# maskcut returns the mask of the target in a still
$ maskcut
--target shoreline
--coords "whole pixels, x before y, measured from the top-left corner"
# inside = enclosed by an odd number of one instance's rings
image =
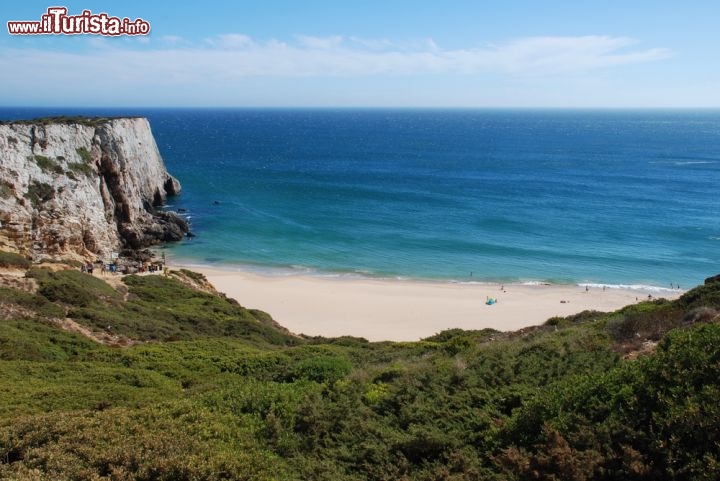
[[[227,261],[219,262],[202,262],[189,257],[178,257],[160,248],[151,249],[157,259],[164,259],[170,268],[181,269],[216,271],[220,273],[242,273],[265,278],[285,278],[302,277],[343,281],[380,281],[392,283],[399,282],[446,285],[499,286],[506,285],[564,287],[582,287],[630,290],[648,293],[661,297],[675,293],[683,294],[687,290],[676,287],[670,288],[656,284],[628,283],[607,283],[595,281],[567,281],[552,279],[524,279],[504,278],[494,279],[469,276],[453,278],[447,277],[414,277],[410,275],[383,275],[354,270],[340,271],[323,270],[302,266],[275,266]]]
[[[685,291],[651,286],[616,286],[597,284],[568,285],[543,283],[497,283],[478,281],[463,282],[376,278],[347,275],[325,276],[306,273],[271,274],[244,270],[238,266],[209,266],[171,260],[170,267],[176,269],[183,268],[202,273],[215,288],[246,307],[267,312],[282,326],[297,334],[328,337],[354,336],[373,341],[416,341],[453,328],[472,330],[491,328],[501,331],[511,331],[542,324],[552,317],[573,315],[585,310],[610,311],[651,298],[675,299]],[[490,297],[497,301],[491,305],[485,303]]]

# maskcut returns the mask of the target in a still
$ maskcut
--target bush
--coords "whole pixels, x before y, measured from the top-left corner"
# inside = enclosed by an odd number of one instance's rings
[[[0,251],[0,267],[11,268],[15,268],[26,269],[30,268],[31,262],[22,256],[18,254],[4,251]]]
[[[688,328],[684,322],[708,320],[718,308],[696,305],[677,311],[678,302],[640,305],[614,313],[619,337],[654,327],[657,320],[667,327],[680,318],[681,327],[666,335],[652,354],[628,361],[616,354],[608,329],[610,314],[593,323],[594,315],[563,319],[563,329],[543,327],[491,336],[491,331],[446,331],[430,341],[407,343],[371,343],[349,338],[304,342],[260,324],[252,311],[163,276],[126,276],[131,298],[125,301],[102,282],[75,271],[52,272],[34,267],[28,273],[43,289],[82,286],[93,300],[88,306],[71,308],[100,323],[112,318],[112,333],[133,329],[157,340],[176,335],[190,341],[143,343],[122,349],[105,347],[75,334],[60,331],[50,323],[25,318],[0,320],[0,479],[171,479],[336,480],[382,479],[467,481],[476,479],[685,480],[717,479],[720,474],[720,325],[711,323]],[[56,306],[41,295],[0,287],[0,305]],[[711,299],[715,292],[702,290],[702,299]]]
[[[708,307],[718,309],[720,309],[720,282],[713,280],[715,278],[709,278],[705,284],[697,287],[685,293],[678,299],[677,304],[681,307],[687,310],[699,307]]]
[[[34,207],[38,206],[42,203],[46,202],[54,198],[55,190],[51,185],[37,181],[33,181],[30,185],[27,193],[23,196],[29,199]]]
[[[62,173],[63,171],[59,164],[55,161],[45,156],[41,155],[35,155],[34,159],[38,166],[45,172],[52,172],[58,174]]]
[[[77,124],[90,127],[99,127],[115,119],[126,118],[138,118],[133,116],[114,117],[110,116],[106,117],[78,116],[73,116],[64,115],[60,116],[54,116],[32,119],[5,121],[0,121],[0,125],[18,124],[19,125],[33,125],[37,124],[42,125],[68,125]]]
[[[84,163],[89,164],[92,160],[91,155],[87,148],[83,147],[81,147],[76,149],[77,154],[78,154]]]
[[[302,360],[292,367],[288,375],[288,380],[294,381],[297,380],[308,380],[320,383],[331,383],[339,380],[348,375],[352,369],[350,362],[343,358],[331,356],[322,356],[320,357],[310,358]]]
[[[200,284],[204,284],[208,282],[206,276],[201,273],[200,273],[186,269],[180,269],[179,273],[181,273],[187,277]]]
[[[34,312],[39,316],[47,318],[57,318],[65,316],[65,310],[61,307],[49,301],[41,295],[26,292],[15,289],[0,287],[0,303],[14,304]]]
[[[83,174],[89,177],[92,175],[93,171],[92,167],[87,163],[72,162],[68,164],[68,166],[72,172],[79,173]]]
[[[658,340],[667,332],[683,324],[684,311],[675,303],[662,299],[644,302],[626,307],[605,318],[606,329],[616,341],[620,342],[649,339]]]
[[[213,294],[196,290],[171,277],[130,275],[123,278],[123,282],[129,287],[132,298],[123,307],[133,313],[121,324],[128,328],[126,335],[136,338],[153,339],[169,339],[158,335],[159,331],[175,339],[187,339],[199,336],[223,336],[250,339],[263,343],[269,342],[273,344],[297,344],[298,340],[269,323],[258,311],[251,311],[226,298]]]
[[[1,181],[3,182],[0,182],[0,198],[4,198],[7,199],[15,196],[15,192],[13,186],[5,181]]]
[[[232,442],[232,437],[248,438],[253,435],[231,419],[224,419],[196,406],[187,406],[177,403],[153,408],[138,409],[116,408],[86,412],[65,412],[31,416],[23,415],[3,423],[0,432],[0,478],[8,480],[65,480],[69,479],[187,481],[203,479],[209,481],[290,479],[283,459],[270,456],[255,446],[242,442]]]
[[[28,276],[38,279],[39,285],[38,293],[52,302],[60,302],[79,307],[87,307],[94,303],[105,300],[118,300],[120,296],[113,288],[103,281],[92,276],[75,270],[68,270],[53,272],[42,269],[33,269],[28,272]]]

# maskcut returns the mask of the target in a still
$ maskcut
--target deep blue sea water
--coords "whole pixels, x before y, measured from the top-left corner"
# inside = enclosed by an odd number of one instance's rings
[[[172,201],[172,208],[186,211],[196,238],[168,248],[169,255],[198,264],[242,265],[246,268],[335,275],[356,275],[470,281],[638,284],[668,287],[671,283],[689,287],[720,271],[720,111],[484,110],[341,110],[25,109],[0,109],[0,119],[71,113],[147,115],[168,170],[183,183],[183,194]]]

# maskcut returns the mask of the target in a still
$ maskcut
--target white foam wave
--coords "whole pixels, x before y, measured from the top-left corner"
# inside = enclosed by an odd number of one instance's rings
[[[713,160],[665,160],[663,161],[650,161],[649,164],[661,164],[678,166],[693,165],[714,164],[719,161]]]
[[[613,284],[591,283],[579,283],[578,286],[584,288],[586,287],[590,289],[614,289],[629,290],[653,293],[676,293],[682,290],[681,289],[675,288],[670,288],[650,285],[638,284]]]
[[[569,282],[567,283],[536,280],[512,281],[476,280],[440,279],[418,278],[403,276],[380,275],[371,271],[362,270],[348,271],[325,271],[303,265],[271,266],[230,263],[218,258],[218,261],[207,259],[203,262],[196,259],[177,257],[168,252],[170,263],[190,268],[205,268],[232,271],[241,271],[275,277],[283,277],[304,276],[329,279],[364,280],[382,280],[404,282],[421,282],[440,283],[491,288],[509,287],[514,285],[529,286],[574,286],[596,290],[609,289],[628,290],[659,295],[664,294],[675,294],[685,291],[676,287],[671,288],[645,284],[615,284],[586,282],[576,283]]]

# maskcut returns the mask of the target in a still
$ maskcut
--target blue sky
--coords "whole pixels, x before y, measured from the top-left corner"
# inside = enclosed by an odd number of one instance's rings
[[[194,7],[178,6],[179,2],[101,1],[42,2],[27,0],[3,3],[0,11],[3,27],[0,36],[0,106],[72,106],[421,107],[720,107],[720,2],[715,0],[677,1],[616,0],[594,1],[575,0],[433,1],[319,1],[229,1],[205,0]],[[7,33],[6,21],[39,19],[49,6],[66,5],[69,14],[79,14],[84,10],[132,19],[142,18],[152,25],[148,36],[111,38],[92,35],[13,36]]]

